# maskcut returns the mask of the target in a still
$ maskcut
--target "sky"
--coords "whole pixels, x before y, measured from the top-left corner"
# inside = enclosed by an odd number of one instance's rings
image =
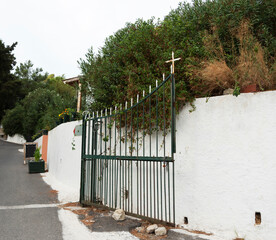
[[[96,0],[29,0],[1,0],[0,28],[0,38],[7,46],[17,41],[18,44],[13,52],[16,58],[18,64],[31,60],[35,67],[41,67],[46,72],[59,76],[64,74],[67,79],[81,74],[77,61],[81,58],[85,59],[85,55],[91,46],[96,54],[99,48],[103,46],[106,38],[113,34],[118,30],[124,27],[127,22],[135,22],[138,18],[149,19],[153,16],[162,20],[173,9],[177,9],[180,0]]]

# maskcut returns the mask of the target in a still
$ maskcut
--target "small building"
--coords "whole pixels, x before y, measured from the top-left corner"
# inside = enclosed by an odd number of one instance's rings
[[[78,113],[81,109],[81,97],[82,99],[81,92],[81,85],[80,78],[78,77],[72,77],[74,78],[70,78],[63,80],[64,84],[67,84],[74,87],[77,87],[77,111]]]

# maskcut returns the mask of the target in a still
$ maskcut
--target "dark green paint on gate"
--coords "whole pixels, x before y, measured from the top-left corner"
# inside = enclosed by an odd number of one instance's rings
[[[124,209],[127,213],[169,223],[175,223],[174,156],[176,149],[175,126],[175,90],[174,75],[170,74],[164,81],[145,97],[141,101],[137,96],[137,103],[127,108],[127,102],[124,110],[120,106],[120,109],[111,110],[91,115],[89,114],[83,117],[82,139],[81,184],[80,197],[80,201],[82,204],[106,206],[112,209],[120,208]]]

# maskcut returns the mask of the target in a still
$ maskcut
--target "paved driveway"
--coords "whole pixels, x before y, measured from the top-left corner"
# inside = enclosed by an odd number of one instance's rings
[[[29,174],[27,166],[23,164],[23,153],[18,152],[18,149],[22,149],[22,145],[13,144],[0,140],[0,240],[35,240],[39,239],[44,240],[57,240],[62,239],[62,227],[58,218],[57,197],[50,187],[43,181],[40,174]]]

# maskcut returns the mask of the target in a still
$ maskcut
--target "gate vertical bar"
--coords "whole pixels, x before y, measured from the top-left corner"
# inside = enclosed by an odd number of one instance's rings
[[[176,153],[176,141],[175,126],[176,122],[175,121],[175,86],[174,71],[172,74],[172,110],[172,125],[171,129],[172,135],[172,156],[174,160],[174,154]],[[174,165],[174,161],[173,161],[172,165],[173,169],[173,174],[172,178],[173,182],[173,188],[172,186],[173,192],[173,222],[175,225],[175,181],[174,170],[175,172]]]
[[[92,182],[92,178],[91,180],[92,174],[91,169],[92,171],[92,165],[91,161],[87,161],[86,164],[87,169],[86,184],[87,184],[87,186],[90,179],[90,185]],[[92,120],[88,119],[88,126],[87,143],[87,154],[90,155],[91,145],[90,147],[91,143],[90,145],[91,137],[90,135],[91,131],[91,121]],[[92,196],[91,189],[92,186],[91,185],[89,189],[89,186],[86,187],[87,191],[86,195],[87,197],[87,201],[88,201],[90,197],[90,200],[92,200]]]
[[[80,202],[81,204],[84,199],[84,187],[85,169],[85,158],[84,160],[86,145],[86,123],[85,116],[83,116],[82,125],[82,142],[81,159],[81,180],[80,197]]]
[[[155,202],[156,206],[157,218],[159,218],[159,181],[158,174],[159,176],[158,167],[158,163],[154,163],[154,167],[156,167],[156,170],[153,171],[156,172],[156,187],[157,191],[156,204]],[[156,92],[156,157],[158,157],[158,127],[158,92]],[[156,80],[156,89],[158,86],[158,80]]]
[[[176,123],[175,114],[175,87],[174,68],[174,60],[175,62],[174,56],[174,52],[172,55],[173,62],[172,63],[172,82],[171,80],[172,87],[171,85],[172,92],[171,96],[172,100],[171,99],[172,107],[171,105],[172,119],[171,131],[172,135],[172,158],[174,159],[174,155],[176,152],[176,136],[175,127]],[[173,222],[175,225],[175,178],[174,174],[175,172],[174,165],[174,161],[173,161],[172,165],[173,169],[172,173],[173,173],[172,179],[173,183]]]
[[[92,197],[92,201],[95,202],[96,202],[96,191],[97,173],[97,159],[92,159],[91,162],[92,166],[91,175],[92,173],[91,179],[91,183],[92,187],[91,189]],[[98,124],[97,120],[93,119],[92,126],[92,155],[97,155],[97,140]]]

